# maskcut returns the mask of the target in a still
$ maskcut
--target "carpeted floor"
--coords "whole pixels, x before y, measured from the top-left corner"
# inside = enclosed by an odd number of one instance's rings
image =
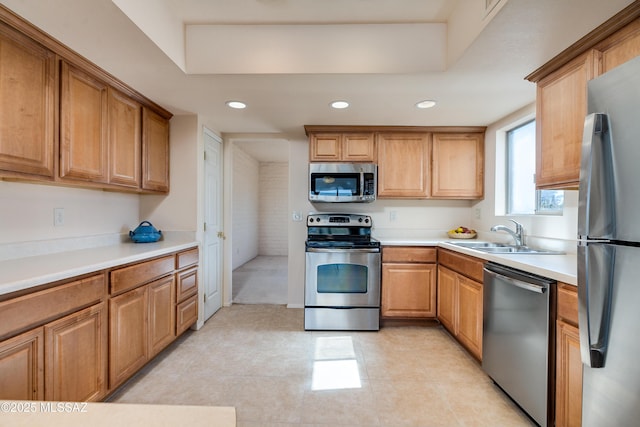
[[[234,270],[232,278],[233,296],[233,303],[238,304],[287,304],[288,294],[288,257],[284,256],[258,256]]]

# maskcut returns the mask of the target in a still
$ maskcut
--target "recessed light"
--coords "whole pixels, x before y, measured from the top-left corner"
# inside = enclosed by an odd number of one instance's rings
[[[425,109],[434,107],[436,105],[436,101],[432,100],[424,100],[417,103],[416,102],[416,107],[420,109]]]
[[[227,101],[226,104],[228,107],[236,109],[242,109],[246,108],[247,105],[243,102],[239,101]]]
[[[349,103],[345,101],[339,100],[338,101],[334,101],[330,104],[332,108],[337,109],[344,109],[348,107],[349,107]]]

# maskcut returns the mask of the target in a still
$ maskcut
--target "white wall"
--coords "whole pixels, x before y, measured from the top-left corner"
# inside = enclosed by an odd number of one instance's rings
[[[472,205],[471,210],[471,223],[473,228],[493,239],[511,239],[506,233],[494,233],[489,231],[492,226],[498,224],[504,224],[513,228],[513,224],[506,219],[511,218],[523,224],[525,228],[525,234],[528,239],[528,244],[554,249],[560,249],[571,252],[575,252],[575,243],[577,231],[577,191],[565,191],[565,205],[563,215],[559,216],[540,216],[532,215],[510,216],[496,215],[496,182],[502,183],[504,179],[502,167],[500,165],[496,166],[496,152],[504,142],[504,132],[510,128],[512,124],[524,118],[535,118],[535,104],[530,104],[488,127],[485,136],[485,199]],[[476,210],[479,210],[480,218],[476,219]],[[502,190],[499,184],[498,193]]]
[[[259,162],[237,146],[232,144],[232,222],[232,269],[236,268],[258,255],[258,225],[259,203]]]
[[[170,122],[170,193],[166,195],[140,195],[140,217],[144,220],[149,220],[157,228],[161,230],[182,231],[194,231],[198,228],[197,223],[198,189],[198,164],[200,151],[198,142],[202,131],[198,125],[198,117],[194,115],[173,116]]]
[[[289,185],[288,172],[289,166],[287,162],[259,162],[259,234],[258,238],[259,246],[258,251],[259,255],[276,256],[288,256],[287,222],[288,218],[288,195]]]
[[[92,236],[116,233],[125,233],[137,226],[139,222],[139,196],[135,194],[107,192],[99,190],[74,188],[28,183],[0,181],[0,244]],[[54,228],[53,217],[54,208],[64,208],[64,225]]]

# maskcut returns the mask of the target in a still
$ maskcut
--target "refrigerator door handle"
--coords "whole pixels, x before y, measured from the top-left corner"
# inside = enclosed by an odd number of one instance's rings
[[[602,113],[592,113],[585,117],[582,146],[579,191],[578,218],[578,239],[585,239],[596,237],[600,239],[614,239],[615,227],[615,197],[613,173],[612,169],[613,165],[611,149],[611,137],[608,116]]]
[[[579,325],[581,356],[583,364],[592,368],[601,368],[605,365],[610,325],[610,318],[614,263],[615,259],[615,247],[607,244],[590,244],[586,243],[578,246],[578,279]]]

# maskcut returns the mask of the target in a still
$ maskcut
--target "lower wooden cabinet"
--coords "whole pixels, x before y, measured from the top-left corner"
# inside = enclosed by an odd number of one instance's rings
[[[457,339],[479,359],[482,359],[483,295],[483,285],[480,283],[457,274],[457,307],[458,311],[457,316]]]
[[[575,286],[559,283],[557,295],[556,348],[556,427],[577,427],[581,426],[582,402],[582,384],[583,368],[580,349],[580,341],[578,325],[578,314],[577,291]]]
[[[141,287],[112,298],[109,302],[110,333],[109,338],[109,388],[113,389],[129,377],[146,363],[148,359],[148,344],[147,287]]]
[[[105,396],[107,389],[107,315],[106,302],[98,304],[67,316],[44,326],[44,332],[46,353],[45,362],[45,399],[56,401],[96,401],[101,399]]]
[[[43,328],[39,327],[0,343],[0,400],[44,400],[44,337]]]
[[[198,320],[198,248],[192,248],[172,254],[98,272],[86,277],[80,277],[28,294],[4,298],[0,303],[0,400],[101,401]]]
[[[386,318],[436,318],[436,249],[424,247],[384,247],[382,251],[382,274],[381,317]]]
[[[175,339],[175,285],[174,276],[170,275],[110,299],[110,364],[109,387],[113,388],[120,384],[143,366],[155,355]]]
[[[153,357],[174,340],[176,336],[175,297],[176,290],[175,281],[173,275],[153,282],[149,285],[148,295],[149,303],[149,356]]]
[[[483,297],[482,271],[483,265],[482,260],[448,251],[439,249],[438,254],[437,299],[437,317],[441,324],[475,357],[480,361],[482,357]]]

